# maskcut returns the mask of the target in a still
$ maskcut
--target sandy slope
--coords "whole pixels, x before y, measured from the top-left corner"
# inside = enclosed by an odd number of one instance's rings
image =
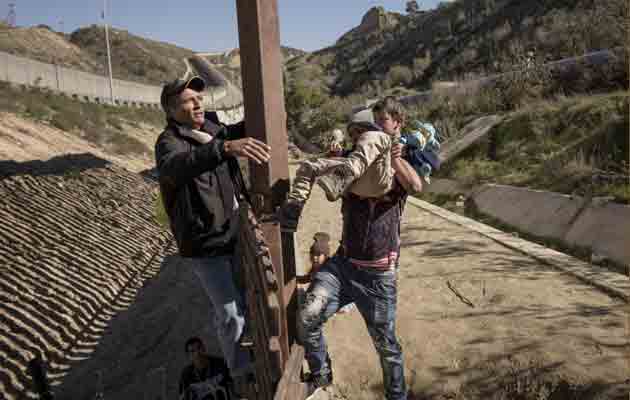
[[[0,112],[0,160],[28,161],[33,160],[44,160],[64,154],[83,153],[89,152],[99,157],[106,159],[135,172],[154,167],[152,156],[136,156],[132,158],[127,156],[119,155],[108,152],[75,134],[62,131],[51,126],[25,119],[10,113]],[[139,128],[126,127],[127,133],[136,137],[147,145],[148,149],[152,149],[155,139],[159,133],[153,127]]]

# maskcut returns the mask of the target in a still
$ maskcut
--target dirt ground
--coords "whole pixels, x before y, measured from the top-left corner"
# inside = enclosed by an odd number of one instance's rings
[[[404,350],[406,375],[413,399],[438,398],[483,399],[565,399],[627,398],[629,372],[626,323],[627,305],[610,297],[566,274],[553,269],[482,236],[408,204],[403,219],[397,330]],[[354,311],[348,314],[338,314],[330,320],[325,329],[333,362],[335,385],[329,392],[331,398],[350,399],[382,399],[382,377],[377,357],[359,313]],[[340,237],[339,204],[331,203],[316,189],[298,231],[304,262],[313,233],[320,231],[329,232],[337,241]]]
[[[626,327],[627,305],[569,276],[464,228],[407,204],[402,231],[403,244],[399,278],[398,333],[404,349],[406,374],[412,399],[515,399],[519,400],[602,399],[626,399],[628,395],[627,335]],[[105,397],[119,400],[162,397],[174,399],[180,371],[187,362],[182,343],[191,335],[200,335],[207,340],[213,353],[217,353],[205,299],[193,275],[174,258],[165,258],[160,274],[145,285],[132,305],[114,318],[88,360],[75,364],[57,392],[61,398],[90,399],[100,390]],[[326,326],[336,383],[320,399],[370,400],[383,398],[381,371],[370,339],[359,314],[355,311],[333,317]],[[302,264],[306,266],[308,249],[315,231],[326,231],[337,241],[340,236],[339,203],[328,203],[317,187],[298,230],[299,249]]]

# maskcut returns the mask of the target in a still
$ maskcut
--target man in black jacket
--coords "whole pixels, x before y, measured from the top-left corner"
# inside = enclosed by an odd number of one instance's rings
[[[260,164],[269,161],[270,147],[258,140],[244,137],[244,122],[230,126],[220,123],[215,113],[204,113],[202,93],[206,83],[198,76],[187,80],[178,79],[165,85],[161,97],[161,104],[167,116],[167,126],[156,141],[155,153],[162,199],[180,254],[199,279],[210,301],[221,348],[236,385],[245,378],[252,368],[248,352],[243,349],[240,342],[246,323],[242,289],[237,286],[239,265],[235,252],[239,226],[238,207],[239,202],[248,200],[243,179],[236,157],[244,157]]]

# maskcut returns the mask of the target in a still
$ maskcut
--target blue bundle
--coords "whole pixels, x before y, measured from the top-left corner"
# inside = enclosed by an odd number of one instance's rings
[[[420,122],[416,120],[412,122],[413,130],[404,134],[400,138],[400,143],[406,146],[406,151],[405,158],[420,176],[430,183],[430,175],[435,170],[439,170],[441,164],[438,155],[440,149],[440,145],[436,128],[432,124]]]

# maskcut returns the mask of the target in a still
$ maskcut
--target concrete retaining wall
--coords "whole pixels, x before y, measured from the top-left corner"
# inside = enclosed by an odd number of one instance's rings
[[[89,73],[12,55],[4,52],[0,52],[0,80],[22,85],[43,87],[59,92],[74,96],[82,100],[100,102],[109,102],[110,95],[109,88],[109,78]],[[159,108],[162,87],[143,84],[129,81],[114,79],[113,84],[114,97],[118,104],[133,105],[148,105]],[[206,98],[214,101],[218,101],[226,96],[226,89],[219,87],[206,94]]]
[[[541,237],[562,238],[567,234],[577,216],[584,206],[584,199],[580,197],[574,197],[557,193],[540,191],[508,186],[486,184],[474,191],[473,200],[478,211],[504,222],[518,229]]]
[[[570,245],[575,245],[586,248],[621,265],[630,265],[630,206],[607,202],[590,201],[578,196],[572,196],[556,193],[509,186],[486,184],[475,190],[472,195],[472,199],[478,211],[516,228],[521,231],[540,237],[558,240]]]
[[[25,58],[12,55],[4,52],[0,52],[0,80],[22,85],[43,87],[78,97],[83,100],[106,102],[109,98],[109,79],[106,77]],[[158,105],[162,87],[115,79],[113,83],[114,97],[119,103],[134,104],[145,104]]]
[[[607,203],[602,205],[592,204],[587,207],[573,225],[565,237],[567,243],[590,248],[595,252],[605,256],[624,265],[630,266],[630,206],[611,203]]]

